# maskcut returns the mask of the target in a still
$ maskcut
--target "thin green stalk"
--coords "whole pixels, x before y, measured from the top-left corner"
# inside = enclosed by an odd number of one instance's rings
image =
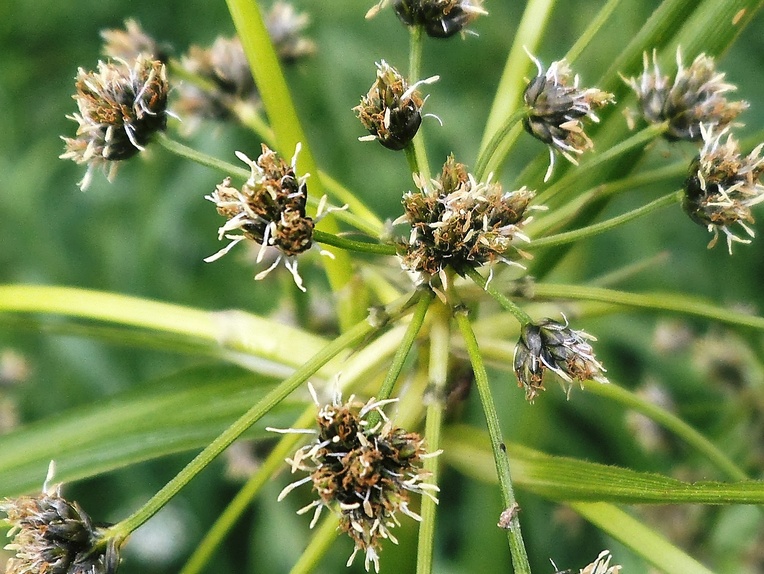
[[[580,300],[595,301],[655,311],[667,311],[715,321],[735,326],[764,330],[764,318],[726,309],[686,295],[679,295],[671,293],[660,293],[640,294],[581,285],[537,283],[533,287],[534,297],[541,299]]]
[[[586,381],[580,384],[589,392],[610,400],[641,413],[662,426],[676,435],[709,459],[714,465],[731,479],[740,481],[749,479],[745,472],[741,469],[720,450],[704,436],[678,417],[668,411],[613,383],[603,384],[593,381]]]
[[[491,295],[503,308],[512,313],[521,325],[521,326],[533,322],[531,317],[511,300],[499,291],[485,278],[476,270],[472,268],[468,268],[465,273],[479,286]]]
[[[425,438],[429,452],[437,452],[440,448],[441,437],[450,351],[450,309],[440,302],[435,302],[430,332],[429,384],[425,400],[427,407],[425,429]],[[417,550],[417,574],[430,574],[433,569],[433,559],[437,506],[437,502],[425,495],[422,499],[420,512],[422,519],[419,530]],[[424,470],[429,473],[428,483],[438,485],[438,474],[439,462],[438,457],[429,457],[424,462]]]
[[[592,156],[576,169],[569,172],[558,181],[549,187],[535,199],[537,203],[544,204],[564,190],[569,193],[575,191],[574,184],[600,166],[632,150],[645,145],[665,132],[667,124],[663,123],[649,126],[638,132],[602,153]]]
[[[609,0],[599,11],[589,24],[583,33],[579,36],[574,45],[570,48],[565,57],[568,62],[572,64],[589,44],[598,31],[601,29],[617,7],[621,0]]]
[[[179,574],[198,574],[209,562],[225,537],[231,530],[250,505],[261,489],[273,475],[283,465],[285,457],[292,453],[297,443],[304,437],[297,434],[289,434],[282,437],[255,473],[249,479],[209,529],[181,570]],[[311,424],[315,417],[315,407],[312,403],[295,421],[291,428],[303,428]]]
[[[405,154],[410,170],[412,174],[417,174],[421,173],[420,169],[419,162],[415,148],[413,142],[410,142],[404,149]],[[425,179],[425,181],[429,181],[429,179]]]
[[[371,209],[370,209],[354,194],[326,172],[319,170],[319,176],[326,191],[328,196],[341,203],[348,205],[349,211],[359,217],[359,223],[363,221],[364,227],[356,226],[359,229],[372,236],[378,236],[384,228],[384,224]]]
[[[316,529],[309,543],[292,569],[289,574],[308,574],[314,570],[318,564],[320,560],[327,552],[339,533],[338,525],[339,519],[337,514],[331,513],[322,520],[317,530]]]
[[[353,251],[381,255],[395,255],[397,252],[395,246],[386,244],[355,240],[346,238],[315,229],[313,232],[313,240],[319,243],[335,246],[348,251]]]
[[[475,385],[479,393],[487,424],[503,502],[505,509],[516,508],[516,501],[513,490],[510,471],[510,463],[489,384],[488,378],[478,344],[471,326],[466,308],[458,308],[455,314],[457,322],[463,337],[473,370]],[[512,559],[515,574],[530,574],[530,568],[517,513],[515,512],[510,521],[507,529],[507,533]]]
[[[409,64],[408,78],[410,85],[420,80],[420,72],[424,34],[422,26],[411,26],[410,31]],[[412,173],[418,173],[423,177],[424,181],[429,181],[430,177],[430,171],[422,129],[421,126],[410,145],[413,149],[412,152],[416,159],[416,172],[411,160],[407,155]],[[405,152],[408,154],[408,145]]]
[[[483,181],[487,174],[495,171],[504,160],[508,152],[508,148],[502,147],[506,139],[512,133],[514,138],[518,136],[513,131],[520,131],[520,121],[527,116],[527,110],[523,107],[514,111],[494,133],[488,143],[481,151],[477,159],[474,172],[475,176],[478,181]]]
[[[359,343],[382,326],[373,327],[368,321],[363,320],[331,342],[295,371],[293,375],[287,378],[250,409],[222,433],[161,489],[143,506],[132,515],[108,529],[107,536],[122,540],[154,515],[192,479],[244,432],[295,390],[324,365],[344,350]],[[411,303],[411,299],[400,300],[389,308],[390,316],[399,316]]]
[[[300,144],[301,151],[297,159],[298,172],[318,174],[318,168],[299,119],[277,56],[257,3],[250,0],[227,0],[228,8],[252,72],[256,84],[275,136],[276,149],[285,157],[290,157]],[[334,258],[323,258],[322,262],[336,299],[337,314],[342,331],[347,330],[364,316],[366,296],[358,293],[351,260],[347,252],[334,250]],[[339,231],[335,221],[328,217],[320,223],[326,232],[335,233]],[[317,177],[311,183],[315,197],[321,197],[323,193],[321,178]]]
[[[376,395],[377,400],[385,400],[390,398],[395,384],[411,349],[422,327],[424,320],[433,298],[435,294],[429,289],[425,289],[420,292],[418,301],[413,313],[405,334],[391,363],[386,376],[380,389]],[[372,411],[369,415],[369,426],[372,427],[379,421],[380,416],[377,411]]]
[[[180,157],[219,171],[224,174],[238,177],[247,180],[250,176],[250,170],[214,157],[194,149],[171,138],[163,133],[159,133],[156,141],[168,151]],[[371,213],[361,202],[352,202],[356,211],[350,212],[342,210],[335,211],[333,216],[363,232],[375,236],[382,230],[382,225],[374,215],[372,220],[366,221],[366,215],[359,217],[361,213]],[[318,172],[321,178],[331,183],[326,189],[330,196],[350,205],[347,200],[351,194],[338,183],[322,172]],[[314,195],[308,195],[308,204],[315,209],[321,201]],[[344,193],[337,193],[342,189]]]
[[[522,93],[525,88],[525,79],[529,74],[532,63],[525,50],[532,53],[536,52],[547,25],[555,0],[529,0],[515,34],[512,46],[508,55],[496,93],[481,142],[480,155],[482,155],[495,133],[505,121],[517,108],[520,103]],[[502,149],[501,153],[506,155],[513,141],[508,139],[505,142],[506,150]]]
[[[550,247],[573,242],[591,237],[610,230],[664,207],[682,202],[684,191],[680,190],[666,195],[643,206],[626,213],[601,222],[578,229],[532,240],[530,244],[524,246],[524,250],[532,250],[545,247]]]

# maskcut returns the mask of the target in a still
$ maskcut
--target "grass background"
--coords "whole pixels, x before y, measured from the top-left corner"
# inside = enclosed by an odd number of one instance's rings
[[[289,278],[275,272],[263,283],[252,282],[253,268],[241,253],[207,266],[201,259],[220,248],[215,235],[220,218],[203,198],[221,180],[221,174],[180,161],[158,147],[124,165],[111,185],[98,173],[86,194],[76,187],[84,168],[57,158],[64,149],[58,135],[72,135],[76,125],[64,117],[74,112],[73,79],[79,66],[94,69],[100,54],[99,30],[120,26],[127,16],[138,19],[146,31],[183,53],[191,43],[205,45],[234,31],[224,2],[177,1],[155,2],[7,0],[0,5],[0,282],[69,285],[137,295],[210,309],[240,308],[259,313],[284,312],[278,292],[294,293]],[[309,34],[319,47],[316,56],[288,70],[288,79],[319,165],[359,194],[385,218],[399,214],[399,196],[411,186],[403,156],[355,139],[363,133],[351,110],[373,80],[374,62],[383,59],[405,70],[409,37],[388,9],[371,22],[362,18],[372,0],[295,1],[312,16]],[[675,330],[669,352],[655,345],[656,327],[667,323],[654,315],[623,314],[589,321],[585,327],[599,336],[598,351],[614,380],[633,388],[652,380],[667,392],[681,416],[726,447],[734,459],[759,478],[764,467],[762,406],[764,402],[760,338],[738,339],[722,329],[695,322],[681,323],[690,341],[682,346]],[[574,284],[665,251],[668,256],[622,286],[627,288],[677,290],[762,312],[761,276],[764,244],[738,245],[732,258],[721,245],[709,252],[704,248],[709,236],[673,207],[574,249],[552,278]],[[0,347],[23,354],[30,374],[22,383],[0,386],[0,398],[14,401],[21,421],[30,422],[76,406],[99,401],[152,380],[203,364],[205,360],[51,333],[56,321],[12,323],[0,325]],[[622,412],[577,392],[569,402],[553,387],[533,406],[526,405],[508,374],[493,379],[498,404],[506,405],[505,427],[509,439],[551,452],[690,478],[714,478],[714,472],[665,435],[657,451],[644,448]],[[422,75],[440,74],[426,109],[444,121],[424,120],[430,160],[434,168],[452,151],[460,161],[473,164],[483,125],[524,3],[486,0],[490,16],[474,23],[480,37],[426,42]],[[436,572],[508,571],[508,552],[495,523],[496,490],[446,470],[439,523]],[[220,478],[222,461],[194,481],[171,506],[135,534],[120,572],[174,573],[211,521],[236,491],[237,483]],[[674,540],[720,572],[760,572],[764,562],[759,513],[748,507],[708,508],[691,506],[639,508]],[[209,572],[286,572],[308,538],[306,519],[293,515],[301,500],[275,503],[284,476],[271,485],[223,548]],[[608,546],[632,572],[646,572],[646,566],[566,509],[521,492],[522,519],[534,571],[552,572],[549,557],[561,568],[579,568]],[[98,520],[118,521],[160,487],[189,459],[183,454],[78,483],[66,489]],[[744,114],[740,138],[760,132],[764,122],[764,20],[760,14],[718,64],[752,108]],[[625,0],[576,65],[585,86],[595,81],[653,10],[657,1]],[[558,3],[537,56],[546,63],[563,55],[604,2],[592,0]],[[207,124],[188,143],[231,162],[235,148],[256,155],[260,142],[242,127]],[[413,572],[415,527],[407,520],[400,530],[401,545],[383,550],[383,571]],[[614,200],[607,213],[614,215],[672,190],[679,180]],[[524,136],[504,171],[508,180],[543,149],[539,143]],[[651,155],[659,161],[693,158],[693,147],[658,143]],[[339,572],[351,547],[342,539],[318,571]],[[309,305],[316,323],[329,313],[317,287]],[[472,395],[459,416],[479,421],[479,406]],[[708,361],[717,351],[724,360]]]

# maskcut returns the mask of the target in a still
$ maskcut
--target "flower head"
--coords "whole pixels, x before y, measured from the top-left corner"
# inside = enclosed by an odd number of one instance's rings
[[[644,53],[644,71],[640,77],[623,79],[636,93],[643,116],[650,123],[669,122],[665,137],[671,140],[699,140],[703,137],[700,125],[721,129],[729,125],[749,105],[743,101],[727,101],[725,94],[737,88],[733,85],[724,81],[725,74],[716,71],[713,58],[702,54],[698,55],[688,69],[683,66],[681,52],[677,49],[677,73],[672,83],[668,76],[662,74],[657,64],[657,54],[654,50],[651,67],[647,52]]]
[[[513,363],[519,386],[525,389],[527,399],[531,401],[537,396],[539,391],[544,389],[543,382],[544,373],[548,369],[558,375],[565,383],[569,384],[576,380],[580,381],[593,380],[603,383],[609,382],[604,375],[605,369],[596,359],[592,348],[588,341],[597,339],[585,332],[569,328],[567,322],[563,324],[551,319],[544,319],[537,323],[528,323],[522,328],[520,338],[515,348]]]
[[[610,566],[610,561],[612,557],[609,550],[604,550],[599,555],[595,561],[581,569],[579,574],[620,574],[622,567],[619,565]]]
[[[161,45],[153,38],[145,33],[137,21],[133,19],[126,19],[125,24],[125,29],[111,29],[101,31],[101,36],[104,41],[103,52],[106,57],[116,60],[132,61],[142,55],[148,58],[158,60],[164,63],[168,62],[168,54],[169,48],[165,45]]]
[[[437,38],[447,38],[465,30],[467,26],[479,16],[488,14],[482,7],[483,0],[392,0],[394,11],[402,22],[408,26],[422,26],[429,36]],[[366,14],[368,19],[378,13],[383,6],[387,4],[389,0],[382,0]]]
[[[738,142],[730,135],[722,142],[727,130],[723,130],[715,136],[711,130],[701,126],[704,139],[704,144],[699,156],[692,162],[689,175],[685,181],[683,207],[692,220],[708,229],[714,236],[707,247],[711,248],[716,244],[720,229],[726,236],[729,254],[732,254],[732,242],[749,243],[751,240],[738,238],[729,227],[737,223],[749,237],[754,237],[754,230],[746,224],[754,222],[750,207],[764,201],[764,185],[760,182],[764,169],[764,157],[760,157],[764,144],[760,144],[747,157],[740,154]]]
[[[378,140],[384,147],[394,150],[401,150],[409,144],[416,134],[422,121],[421,111],[424,101],[417,90],[418,85],[438,81],[438,75],[409,86],[407,81],[398,71],[383,60],[377,64],[377,78],[366,96],[361,97],[361,103],[353,109],[363,125],[371,135],[360,137],[361,141]]]
[[[311,20],[307,13],[298,13],[292,5],[280,0],[275,2],[265,19],[265,24],[278,55],[282,61],[290,63],[313,54],[316,48],[315,43],[301,35]]]
[[[87,72],[80,67],[76,83],[77,92],[73,97],[77,103],[80,112],[68,117],[79,124],[76,138],[63,138],[67,150],[60,157],[64,159],[71,159],[79,164],[88,164],[88,170],[79,185],[84,191],[91,182],[93,169],[101,166],[112,179],[116,169],[116,162],[130,158],[143,150],[155,132],[165,130],[167,118],[167,96],[169,88],[164,65],[159,61],[140,54],[131,66],[126,61],[99,62],[97,72]]]
[[[287,486],[279,496],[279,501],[294,489],[309,482],[318,498],[297,512],[302,514],[314,509],[311,529],[317,522],[324,507],[333,508],[340,513],[340,528],[354,540],[355,548],[348,562],[349,566],[359,551],[364,553],[366,571],[372,565],[379,572],[379,550],[383,538],[398,543],[391,529],[399,523],[396,513],[400,512],[417,520],[422,518],[409,509],[410,492],[433,496],[431,491],[438,491],[437,487],[422,482],[428,475],[421,467],[422,459],[431,455],[426,454],[423,440],[418,434],[394,427],[381,409],[388,401],[377,401],[372,398],[366,404],[351,398],[343,404],[339,395],[335,395],[333,402],[320,408],[317,418],[318,430],[314,441],[299,449],[292,458],[287,460],[294,472],[299,470],[309,472],[308,476]],[[381,418],[379,423],[371,425],[366,417],[374,411]],[[280,432],[313,432],[301,430],[288,429]]]
[[[112,574],[116,572],[119,561],[118,549],[115,541],[103,539],[98,528],[94,526],[89,516],[74,502],[70,502],[60,496],[60,485],[46,486],[43,492],[36,496],[26,496],[0,501],[0,511],[4,512],[11,527],[8,536],[14,539],[5,548],[16,552],[15,557],[10,558],[6,566],[6,574]]]
[[[449,264],[457,271],[466,267],[476,268],[498,260],[511,263],[509,252],[515,238],[528,241],[521,228],[531,219],[526,215],[534,193],[524,187],[514,192],[504,192],[500,184],[489,181],[478,183],[463,165],[450,156],[444,165],[439,178],[431,180],[431,189],[419,179],[415,178],[419,191],[406,193],[403,198],[404,214],[395,223],[408,223],[411,227],[410,237],[400,246],[402,267],[416,274],[419,283],[440,274]]]
[[[595,122],[600,121],[594,111],[614,101],[614,95],[595,88],[579,89],[579,76],[573,74],[566,60],[554,61],[545,72],[539,60],[529,54],[539,70],[537,76],[531,80],[524,92],[524,101],[528,108],[528,114],[523,123],[527,132],[549,146],[550,154],[550,164],[545,177],[545,182],[551,177],[556,152],[560,153],[573,164],[577,164],[576,156],[593,147],[593,143],[584,131],[582,119],[587,118]]]
[[[262,261],[266,247],[274,247],[280,252],[272,267],[256,275],[255,279],[263,279],[283,258],[287,268],[292,274],[298,287],[304,291],[302,281],[297,271],[297,255],[311,248],[314,220],[306,215],[307,194],[306,175],[297,178],[295,171],[299,144],[290,165],[262,143],[262,153],[255,162],[239,151],[236,156],[251,167],[251,176],[240,189],[232,187],[230,176],[217,186],[213,193],[204,197],[216,205],[218,213],[227,218],[227,222],[218,230],[219,239],[228,238],[231,242],[226,247],[204,260],[210,262],[224,256],[234,245],[246,239],[253,240],[261,245],[257,262]],[[238,235],[229,232],[240,231]]]

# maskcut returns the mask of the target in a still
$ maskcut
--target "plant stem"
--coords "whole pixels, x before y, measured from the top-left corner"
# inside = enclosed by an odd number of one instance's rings
[[[574,184],[596,168],[620,156],[653,140],[665,132],[668,123],[664,123],[652,125],[638,132],[602,153],[593,156],[578,168],[570,172],[548,188],[536,198],[536,203],[543,204],[564,191],[570,192],[574,190]]]
[[[224,538],[246,510],[262,488],[270,478],[282,465],[285,457],[292,453],[296,444],[304,437],[297,434],[289,434],[282,437],[255,473],[249,479],[209,529],[181,570],[179,574],[198,574],[211,559]],[[315,417],[315,407],[312,403],[293,424],[291,428],[302,428],[311,424]]]
[[[525,325],[533,322],[532,318],[524,311],[506,296],[500,292],[486,279],[476,270],[472,268],[467,268],[466,273],[475,283],[491,295],[503,308],[512,313],[521,325]]]
[[[429,163],[427,158],[423,132],[421,126],[410,144],[406,148],[407,157],[412,173],[419,173],[425,181],[429,181],[430,177]],[[423,27],[416,25],[410,28],[409,66],[408,75],[409,85],[419,81],[423,42]],[[416,163],[412,165],[412,159],[408,158],[409,146],[413,147],[412,152],[416,159]],[[416,170],[413,169],[416,164]]]
[[[429,380],[429,384],[425,399],[427,406],[425,429],[425,437],[428,450],[433,453],[440,450],[441,436],[450,351],[450,309],[438,300],[434,305],[430,333]],[[437,504],[431,497],[423,496],[420,511],[422,519],[419,530],[417,550],[417,574],[431,574],[433,567],[433,559]],[[423,467],[429,475],[428,483],[438,484],[438,476],[439,456],[425,459]]]
[[[537,283],[532,287],[534,298],[568,300],[584,300],[601,302],[656,311],[667,311],[721,322],[729,325],[752,328],[758,330],[764,330],[764,318],[747,314],[716,306],[699,299],[672,293],[658,293],[640,294],[581,285]]]
[[[513,133],[520,130],[520,121],[527,116],[527,111],[523,106],[513,112],[494,133],[490,140],[481,151],[476,161],[474,173],[477,181],[483,181],[488,174],[494,172],[506,157],[509,148],[502,145],[512,132],[514,137],[518,137]]]
[[[419,162],[413,141],[404,148],[405,155],[409,166],[409,170],[410,170],[412,174],[419,174],[421,173],[419,165]],[[423,180],[429,182],[429,178]]]
[[[355,240],[342,237],[316,229],[313,230],[313,240],[320,243],[331,245],[346,250],[381,255],[395,255],[397,252],[395,246],[386,244]]]
[[[420,290],[419,299],[412,315],[411,321],[408,326],[405,334],[392,361],[382,385],[375,397],[379,400],[385,400],[390,398],[395,384],[416,338],[421,329],[426,315],[434,296],[432,290],[428,289]],[[372,427],[379,421],[380,417],[379,413],[373,410],[369,415],[369,426]]]
[[[596,33],[600,30],[622,0],[609,0],[599,11],[595,17],[589,24],[584,32],[579,36],[574,45],[570,48],[565,57],[568,63],[572,64],[589,44]]]
[[[511,481],[510,464],[500,426],[496,409],[491,392],[487,374],[476,338],[471,327],[467,311],[462,307],[456,309],[455,316],[459,327],[472,365],[476,387],[480,396],[487,424],[503,502],[505,509],[516,508],[516,502]],[[507,533],[512,559],[515,574],[530,574],[530,568],[521,532],[518,516],[515,512],[508,526]]]
[[[316,567],[320,559],[325,555],[329,548],[336,538],[339,531],[338,526],[339,519],[335,513],[331,513],[322,520],[319,528],[314,533],[309,543],[292,569],[289,574],[307,574],[313,571]]]
[[[746,473],[742,470],[711,442],[704,436],[672,413],[613,383],[603,384],[589,380],[581,383],[587,391],[610,400],[641,413],[670,431],[708,458],[715,466],[731,479],[741,481],[749,479]]]
[[[381,327],[373,327],[368,321],[363,320],[328,344],[250,409],[222,433],[161,489],[143,506],[132,515],[107,530],[108,536],[122,540],[144,523],[156,513],[215,458],[245,431],[295,390],[326,363],[345,349],[361,342],[370,334]],[[410,305],[410,300],[390,306],[390,316],[397,316]]]
[[[591,237],[610,230],[666,206],[681,202],[684,194],[683,190],[678,190],[653,201],[641,207],[610,219],[575,230],[532,240],[530,244],[524,246],[525,251],[545,247],[550,247],[573,242]]]

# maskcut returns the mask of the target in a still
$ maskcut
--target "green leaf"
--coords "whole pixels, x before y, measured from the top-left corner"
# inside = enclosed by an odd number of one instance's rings
[[[115,396],[106,401],[71,410],[32,424],[0,437],[0,496],[11,496],[40,489],[50,460],[56,460],[56,479],[65,482],[81,479],[143,461],[174,453],[196,449],[206,445],[233,421],[276,386],[276,381],[237,368],[215,365],[185,371]],[[275,409],[259,424],[247,433],[248,437],[264,438],[271,435],[264,430],[265,426],[287,426],[305,405],[289,399]]]

